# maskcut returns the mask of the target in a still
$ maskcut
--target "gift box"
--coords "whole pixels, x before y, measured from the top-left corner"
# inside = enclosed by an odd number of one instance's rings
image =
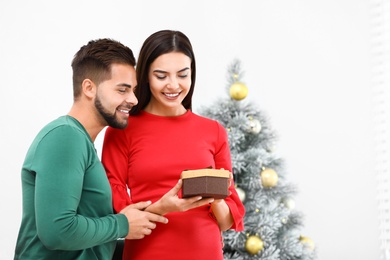
[[[228,186],[229,182],[230,172],[226,170],[220,169],[201,169],[197,170],[186,170],[181,173],[182,185],[182,197],[184,198],[196,196],[211,197],[217,199],[223,199],[229,195]]]

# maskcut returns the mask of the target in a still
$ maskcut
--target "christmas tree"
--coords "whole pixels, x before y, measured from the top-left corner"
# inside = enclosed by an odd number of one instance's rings
[[[301,235],[300,230],[303,225],[303,215],[295,209],[293,197],[298,192],[295,186],[288,182],[286,175],[284,161],[275,154],[276,135],[270,126],[266,114],[253,104],[244,100],[248,94],[248,89],[242,80],[241,62],[235,59],[228,68],[227,97],[219,99],[209,107],[201,107],[199,113],[200,114],[218,121],[226,128],[229,138],[236,189],[246,209],[246,214],[244,218],[244,231],[240,232],[230,230],[223,233],[224,243],[224,259],[239,259],[288,260],[294,259],[311,260],[316,258],[316,251],[313,241],[308,237]]]

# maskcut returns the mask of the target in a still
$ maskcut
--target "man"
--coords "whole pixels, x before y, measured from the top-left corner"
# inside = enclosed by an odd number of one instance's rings
[[[77,52],[72,62],[74,101],[69,113],[49,123],[37,135],[27,153],[22,170],[23,212],[21,225],[16,245],[14,259],[112,259],[117,238],[138,239],[150,234],[156,226],[155,222],[167,223],[167,219],[159,215],[144,211],[151,202],[142,202],[128,206],[118,214],[113,214],[111,190],[105,171],[96,153],[93,142],[101,130],[107,125],[118,128],[126,128],[130,109],[138,102],[133,92],[137,83],[135,73],[135,59],[131,50],[117,41],[109,39],[92,40]]]

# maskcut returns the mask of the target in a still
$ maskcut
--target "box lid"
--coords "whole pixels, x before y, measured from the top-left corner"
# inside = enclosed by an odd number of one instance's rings
[[[218,177],[229,178],[230,173],[228,170],[220,169],[200,169],[196,170],[186,170],[181,173],[181,178],[183,179],[190,178],[203,177],[207,176],[212,177]]]

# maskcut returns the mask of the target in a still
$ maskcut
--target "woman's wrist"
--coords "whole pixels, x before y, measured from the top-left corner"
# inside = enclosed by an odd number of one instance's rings
[[[224,199],[218,199],[214,200],[211,204],[212,206],[216,206],[225,204],[225,203]]]
[[[157,215],[162,215],[166,214],[162,209],[160,200],[158,200],[158,201],[152,204],[146,208],[145,207],[145,211],[152,213],[159,214]]]

